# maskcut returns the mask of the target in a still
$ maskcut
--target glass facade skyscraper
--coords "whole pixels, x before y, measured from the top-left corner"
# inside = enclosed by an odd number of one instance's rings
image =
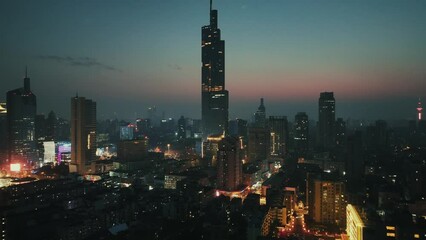
[[[221,32],[218,27],[217,10],[212,10],[212,3],[210,0],[210,25],[204,26],[202,28],[202,82],[201,86],[202,94],[202,117],[203,135],[205,138],[209,135],[213,134],[224,133],[228,132],[228,117],[229,95],[227,90],[225,90],[225,44],[224,40],[221,40]]]
[[[318,133],[318,137],[317,141],[318,143],[318,147],[323,150],[329,150],[333,148],[335,144],[335,100],[333,92],[321,92],[319,100],[319,112]]]
[[[24,81],[24,87],[7,92],[7,116],[9,144],[8,145],[9,153],[8,159],[10,163],[15,161],[32,163],[37,160],[35,132],[36,102],[36,97],[32,92],[30,86],[30,79],[26,74]]]

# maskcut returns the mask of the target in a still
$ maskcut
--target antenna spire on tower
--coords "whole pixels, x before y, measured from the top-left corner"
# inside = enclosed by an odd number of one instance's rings
[[[210,13],[212,10],[212,0],[210,0]]]
[[[27,72],[28,69],[26,65],[25,70],[25,78],[28,78],[28,73],[27,75],[28,71]]]

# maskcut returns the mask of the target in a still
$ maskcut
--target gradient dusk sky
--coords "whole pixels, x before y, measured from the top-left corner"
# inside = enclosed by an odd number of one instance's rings
[[[306,111],[311,119],[318,119],[318,100],[320,92],[331,91],[335,93],[337,117],[361,119],[414,119],[417,99],[426,97],[426,1],[362,0],[214,0],[213,7],[218,10],[219,27],[225,40],[226,86],[230,93],[230,116],[249,119],[258,106],[260,97],[264,97],[268,115],[287,115],[291,121],[298,111]],[[155,105],[160,113],[164,111],[166,116],[177,117],[181,115],[196,118],[201,117],[201,26],[209,24],[209,0],[1,0],[0,5],[0,101],[5,101],[6,91],[23,86],[24,65],[28,65],[33,92],[37,95],[38,113],[47,113],[53,109],[58,115],[69,118],[70,98],[77,93],[98,103],[98,118],[120,117],[129,119],[146,116],[146,108]]]

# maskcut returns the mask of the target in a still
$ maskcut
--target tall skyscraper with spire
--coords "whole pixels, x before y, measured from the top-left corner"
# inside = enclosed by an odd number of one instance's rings
[[[35,132],[36,102],[36,97],[32,92],[30,86],[30,78],[25,70],[24,87],[13,90],[7,92],[7,117],[9,142],[8,147],[9,150],[8,157],[9,162],[25,162],[32,163],[37,160]]]
[[[205,138],[209,135],[213,134],[224,133],[228,132],[228,117],[229,95],[228,91],[225,88],[225,44],[224,40],[221,40],[221,32],[218,27],[217,10],[212,10],[212,0],[210,0],[210,25],[204,26],[202,28],[202,81],[201,85],[202,97],[202,117],[203,135]]]

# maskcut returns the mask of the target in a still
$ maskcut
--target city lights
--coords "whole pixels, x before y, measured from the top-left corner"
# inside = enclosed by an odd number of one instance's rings
[[[192,3],[170,0],[62,1],[4,1],[0,3],[1,28],[0,161],[0,240],[19,239],[208,239],[215,240],[234,239],[361,240],[392,239],[425,239],[426,127],[421,99],[425,97],[426,29],[426,2],[420,1],[334,1],[217,1],[207,0]]]
[[[10,164],[10,171],[15,172],[20,172],[21,170],[21,164],[19,163],[14,163]]]

